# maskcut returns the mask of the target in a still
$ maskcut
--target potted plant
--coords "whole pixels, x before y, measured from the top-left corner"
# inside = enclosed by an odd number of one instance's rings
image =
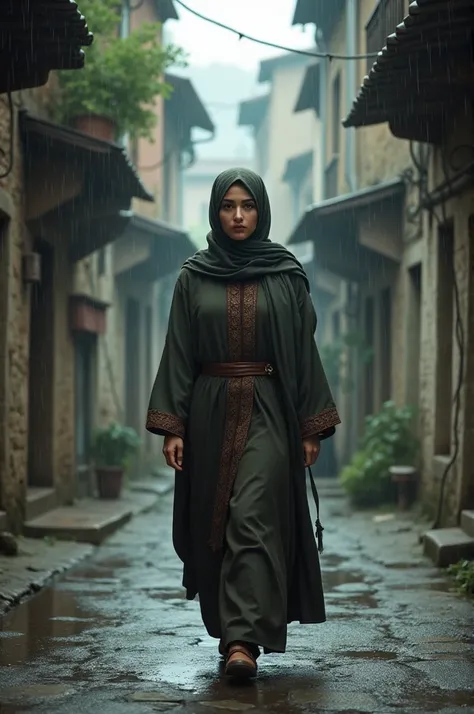
[[[81,10],[87,18],[89,28],[94,35],[94,41],[85,51],[85,67],[78,72],[58,71],[58,95],[53,97],[51,111],[56,120],[103,139],[114,140],[127,133],[133,141],[141,137],[152,140],[152,130],[158,121],[154,106],[157,95],[168,96],[171,88],[163,79],[166,68],[173,64],[184,64],[181,50],[172,45],[161,46],[161,27],[159,23],[143,23],[125,37],[120,37],[119,29],[122,3],[117,0],[81,0]]]
[[[128,465],[131,457],[137,452],[141,442],[135,430],[113,422],[106,427],[97,430],[94,436],[92,447],[92,455],[95,465],[99,497],[105,499],[118,499],[121,494],[124,472]]]
[[[417,471],[414,467],[419,447],[418,440],[414,432],[414,411],[410,406],[398,407],[391,401],[385,403],[379,413],[366,418],[366,427],[359,449],[353,457],[351,463],[344,468],[341,475],[341,482],[355,505],[372,506],[394,500],[398,496],[399,508],[406,508],[413,494]]]

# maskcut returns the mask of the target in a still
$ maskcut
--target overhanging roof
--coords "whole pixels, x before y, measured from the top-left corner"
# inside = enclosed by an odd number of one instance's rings
[[[298,98],[293,112],[299,112],[313,108],[319,116],[320,110],[320,79],[321,73],[320,62],[307,66]]]
[[[306,55],[286,52],[286,53],[270,58],[261,61],[259,71],[258,82],[262,83],[271,81],[273,76],[274,71],[283,67],[287,67],[295,65],[305,64],[309,61],[309,57]]]
[[[473,1],[469,0],[418,0],[410,5],[408,15],[388,38],[369,74],[364,79],[363,84],[348,116],[343,123],[346,128],[390,122],[391,129],[396,136],[423,141],[440,141],[443,134],[443,118],[447,112],[455,109],[474,96],[473,36],[474,24]]]
[[[155,0],[156,11],[161,22],[164,23],[170,19],[179,19],[176,9],[172,0]]]
[[[321,29],[326,39],[330,33],[335,22],[343,10],[345,4],[345,0],[297,0],[292,23],[294,25],[304,25],[314,23],[318,29]]]
[[[315,261],[319,267],[349,280],[364,281],[369,280],[371,274],[383,269],[392,259],[359,243],[358,235],[358,223],[361,217],[373,211],[383,212],[386,206],[396,202],[401,204],[406,189],[402,179],[397,178],[386,182],[360,190],[354,193],[340,196],[323,201],[308,208],[295,228],[289,240],[288,245],[310,240],[315,243]]]
[[[187,232],[158,219],[147,218],[132,212],[123,212],[124,217],[128,217],[128,222],[122,235],[115,244],[114,259],[115,263],[114,268],[116,275],[132,281],[147,282],[154,282],[165,275],[179,270],[186,259],[196,252],[196,247],[189,237]]]
[[[309,151],[288,159],[286,165],[282,180],[288,182],[304,178],[304,177],[310,169],[313,163],[313,151]]]
[[[27,168],[30,160],[35,156],[43,156],[45,160],[51,160],[56,154],[70,160],[71,170],[78,165],[85,167],[89,174],[90,184],[87,188],[91,192],[95,190],[130,199],[134,197],[147,201],[154,201],[153,195],[147,191],[122,147],[114,143],[93,137],[73,129],[38,118],[23,111],[20,117],[21,132],[25,151],[25,164]]]
[[[188,130],[194,127],[203,129],[208,131],[214,133],[215,129],[214,125],[207,111],[197,93],[191,81],[187,78],[167,73],[164,80],[174,88],[170,96],[165,102],[165,111],[172,113],[181,124]]]
[[[264,119],[269,103],[270,96],[267,94],[256,97],[240,102],[239,109],[238,126],[249,126],[258,127]]]
[[[0,93],[39,86],[47,82],[50,71],[56,69],[78,69],[83,67],[85,57],[82,48],[91,44],[94,38],[89,31],[85,19],[81,14],[76,3],[69,0],[31,0],[27,3],[23,0],[0,0]]]

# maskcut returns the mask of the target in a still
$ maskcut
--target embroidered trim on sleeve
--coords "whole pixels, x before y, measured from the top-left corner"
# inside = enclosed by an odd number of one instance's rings
[[[172,414],[158,411],[150,408],[147,413],[146,429],[152,433],[161,435],[166,434],[172,434],[184,438],[185,432],[185,424],[183,420]]]
[[[327,430],[332,428],[341,423],[336,407],[331,407],[324,410],[318,414],[310,417],[304,420],[300,421],[300,426],[302,438],[306,438],[314,435],[321,434]]]

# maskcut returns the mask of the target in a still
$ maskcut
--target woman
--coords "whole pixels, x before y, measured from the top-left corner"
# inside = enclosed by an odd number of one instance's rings
[[[309,295],[308,281],[300,264],[285,248],[270,241],[270,205],[262,178],[245,169],[230,169],[217,176],[212,189],[209,213],[211,229],[207,249],[198,252],[184,264],[175,288],[165,347],[149,404],[147,430],[165,436],[163,449],[168,465],[176,470],[173,528],[173,545],[184,566],[183,582],[188,600],[199,595],[202,618],[210,636],[220,639],[219,652],[226,657],[226,675],[255,677],[260,647],[266,652],[285,652],[288,622],[314,623],[326,621],[318,555],[306,495],[305,468],[316,461],[322,439],[332,435],[339,420],[314,340],[316,317]]]

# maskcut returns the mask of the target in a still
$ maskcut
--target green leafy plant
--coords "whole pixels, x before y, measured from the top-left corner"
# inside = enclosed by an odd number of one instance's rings
[[[414,465],[418,450],[418,440],[414,433],[414,409],[406,406],[400,408],[390,401],[385,403],[378,414],[367,417],[365,431],[360,443],[360,448],[353,457],[351,461],[341,472],[341,482],[354,504],[362,506],[371,506],[393,500],[395,492],[389,471],[390,467],[397,465]]]
[[[119,135],[128,133],[132,140],[142,137],[151,140],[153,129],[157,121],[154,105],[158,95],[168,98],[172,88],[163,80],[163,74],[170,65],[184,65],[184,55],[180,49],[172,45],[161,46],[161,25],[157,23],[144,23],[123,39],[119,35],[121,12],[121,3],[116,0],[82,0],[80,7],[94,36],[94,41],[91,46],[85,49],[86,59],[84,68],[78,71],[58,71],[60,97],[55,96],[51,111],[59,122],[68,123],[78,116],[92,114],[104,116],[113,121]]]
[[[130,459],[138,450],[141,444],[141,440],[135,430],[129,427],[125,427],[113,422],[106,427],[97,430],[94,435],[92,447],[92,456],[97,467],[110,467],[127,468]]]
[[[462,560],[448,567],[448,573],[453,576],[459,593],[470,597],[474,597],[474,561],[470,560]]]

